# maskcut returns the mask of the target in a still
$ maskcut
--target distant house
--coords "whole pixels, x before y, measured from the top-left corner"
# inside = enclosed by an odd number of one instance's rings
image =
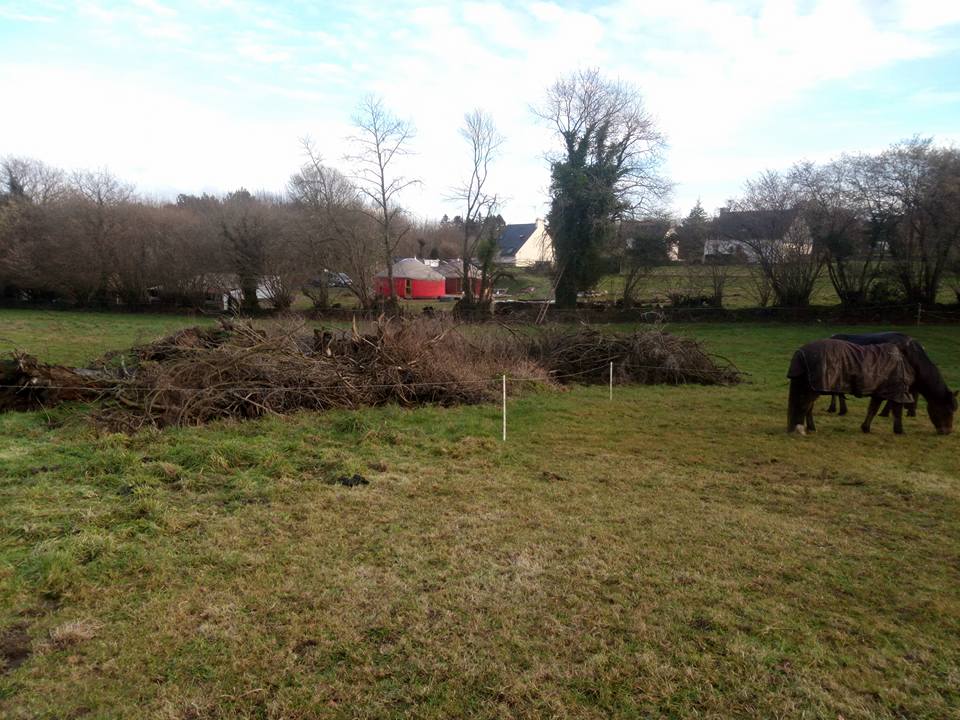
[[[498,254],[495,262],[502,265],[529,266],[539,263],[552,263],[554,259],[553,243],[542,219],[537,219],[534,223],[516,224],[507,224],[498,240]]]
[[[407,258],[395,262],[392,268],[395,291],[397,297],[410,299],[439,299],[445,294],[446,280],[444,275],[415,258]],[[390,286],[388,272],[384,269],[375,276],[377,294],[383,297],[390,297]]]
[[[758,261],[758,247],[780,248],[804,254],[812,253],[813,245],[808,228],[797,210],[732,211],[721,209],[719,216],[714,220],[710,233],[704,244],[704,260],[717,259],[735,259],[752,263]]]

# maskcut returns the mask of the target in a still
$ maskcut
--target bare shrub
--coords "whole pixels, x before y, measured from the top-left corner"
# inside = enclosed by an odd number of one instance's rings
[[[741,373],[727,360],[708,354],[696,340],[656,330],[627,333],[604,333],[587,327],[572,331],[563,327],[551,327],[531,339],[530,354],[556,378],[565,382],[599,383],[608,382],[611,361],[617,382],[643,384],[733,384],[739,381]]]
[[[764,308],[769,306],[773,298],[774,292],[773,285],[768,274],[758,267],[751,267],[748,275],[751,293],[758,306]]]

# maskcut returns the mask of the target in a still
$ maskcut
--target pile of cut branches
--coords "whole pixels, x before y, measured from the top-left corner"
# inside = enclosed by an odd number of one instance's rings
[[[512,372],[550,385],[549,377],[518,353],[477,354],[473,346],[456,331],[455,325],[437,320],[377,322],[372,332],[360,333],[355,326],[349,330],[309,330],[301,323],[288,321],[257,324],[242,321],[228,322],[213,330],[189,329],[134,350],[128,378],[119,381],[104,403],[99,419],[112,428],[135,429],[141,426],[194,425],[221,418],[246,418],[269,414],[284,414],[303,409],[353,408],[396,403],[404,406],[473,404],[491,400],[498,394],[494,381],[497,372]]]
[[[354,408],[395,403],[405,406],[475,404],[498,398],[500,374],[509,375],[511,393],[530,385],[553,387],[558,383],[606,381],[611,360],[621,383],[735,383],[740,375],[729,363],[718,364],[694,341],[659,332],[605,334],[590,330],[548,330],[532,335],[463,332],[449,319],[392,320],[378,321],[369,332],[350,330],[310,330],[300,321],[274,321],[255,324],[247,321],[224,321],[215,328],[189,328],[125,353],[109,353],[88,370],[46,365],[24,354],[0,365],[0,410],[24,410],[71,400],[99,400],[98,421],[112,430],[133,431],[145,426],[194,425],[225,418],[247,418],[270,414],[285,414],[304,409]]]
[[[730,385],[740,381],[741,373],[730,361],[706,352],[700,343],[694,339],[670,334],[659,329],[622,333],[603,332],[587,327],[572,329],[563,326],[547,327],[530,339],[528,354],[561,382],[588,383],[607,383],[612,361],[615,382],[623,384],[674,384]]]

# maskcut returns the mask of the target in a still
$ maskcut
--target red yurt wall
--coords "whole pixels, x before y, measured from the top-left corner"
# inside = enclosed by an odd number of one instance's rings
[[[397,297],[415,299],[435,299],[445,295],[445,284],[443,279],[411,279],[399,277],[394,277],[394,284]],[[381,276],[377,281],[377,293],[383,297],[389,296],[389,279]]]

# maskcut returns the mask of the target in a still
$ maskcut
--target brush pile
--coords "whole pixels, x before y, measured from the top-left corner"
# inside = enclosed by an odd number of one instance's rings
[[[615,382],[622,384],[681,384],[726,385],[738,383],[742,374],[729,361],[707,353],[698,341],[670,334],[658,329],[624,333],[607,333],[586,327],[572,330],[562,325],[545,329],[531,338],[527,355],[550,372],[552,376],[563,382],[584,383],[604,383],[608,381],[611,361],[613,365]]]
[[[606,382],[612,360],[619,382],[726,384],[738,382],[740,374],[729,363],[717,364],[696,342],[656,331],[628,334],[605,334],[590,330],[546,330],[530,335],[501,332],[463,332],[449,320],[420,319],[409,321],[380,321],[366,334],[356,330],[309,330],[302,322],[280,321],[254,324],[244,321],[225,321],[215,328],[190,328],[122,354],[111,353],[86,370],[46,365],[22,354],[0,364],[0,411],[30,409],[73,400],[98,401],[97,420],[112,430],[133,431],[145,426],[195,425],[219,419],[290,413],[302,409],[354,408],[395,403],[405,406],[474,404],[495,400],[500,394],[499,375],[508,374],[511,393],[532,386],[555,387],[560,383]]]

